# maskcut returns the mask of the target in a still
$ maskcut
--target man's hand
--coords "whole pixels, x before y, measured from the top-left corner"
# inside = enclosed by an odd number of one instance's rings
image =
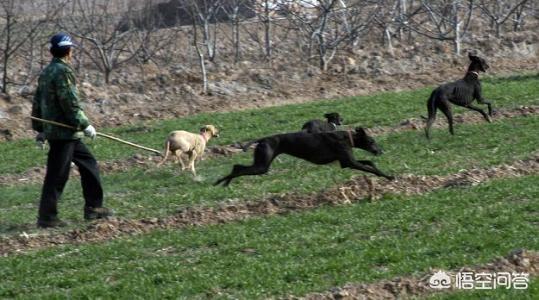
[[[92,138],[90,139],[95,139],[97,133],[96,132],[95,128],[91,125],[90,125],[86,127],[83,132],[84,132],[85,136]]]
[[[41,132],[37,134],[35,138],[36,144],[38,147],[39,148],[42,150],[45,148],[45,143],[46,139],[45,138],[45,134],[42,132]]]

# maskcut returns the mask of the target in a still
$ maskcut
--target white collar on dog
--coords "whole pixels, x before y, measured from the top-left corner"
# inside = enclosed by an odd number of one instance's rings
[[[337,129],[337,125],[335,123],[329,122],[332,126],[333,124],[333,129],[336,130]]]
[[[478,79],[479,77],[479,73],[475,71],[470,71],[469,73],[475,74]]]

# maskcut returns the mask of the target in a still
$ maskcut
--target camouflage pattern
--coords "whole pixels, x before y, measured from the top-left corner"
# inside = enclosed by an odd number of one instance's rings
[[[73,70],[66,62],[59,58],[53,58],[51,62],[42,72],[39,78],[38,86],[33,99],[32,116],[62,123],[75,127],[78,130],[73,130],[32,120],[32,128],[38,132],[43,132],[47,140],[67,140],[80,139],[83,135],[82,130],[88,126],[89,122],[79,103],[79,95]]]

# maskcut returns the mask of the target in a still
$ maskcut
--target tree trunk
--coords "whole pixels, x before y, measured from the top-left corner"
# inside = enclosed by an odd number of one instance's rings
[[[384,31],[385,35],[385,39],[387,40],[387,48],[389,52],[393,55],[394,54],[393,50],[392,41],[391,32],[390,34],[389,26],[387,26]]]
[[[6,18],[6,28],[5,30],[6,38],[4,46],[3,65],[2,89],[3,94],[8,94],[8,65],[10,57],[11,37],[11,21],[10,14],[8,14]]]
[[[238,7],[236,7],[234,12],[233,23],[233,34],[234,54],[234,63],[238,63],[240,58],[240,41],[239,28]]]
[[[326,26],[327,22],[327,17],[329,12],[325,7],[324,9],[321,24],[319,29],[317,33],[319,45],[318,50],[319,48],[319,55],[320,69],[325,72],[327,70],[327,66],[326,53],[327,52],[326,43],[324,36]]]
[[[406,15],[407,14],[406,7],[407,5],[406,0],[399,0],[399,19],[402,24],[405,25],[407,24]],[[403,40],[402,39],[404,35],[404,26],[400,25],[402,26],[399,26],[398,35],[399,40]]]
[[[110,76],[112,72],[112,70],[108,68],[105,68],[105,83],[108,85],[110,82]]]
[[[206,18],[204,18],[203,23],[203,35],[204,41],[203,41],[206,46],[206,48],[209,60],[211,61],[212,60],[214,56],[213,49],[214,49],[212,45],[210,30],[209,25],[209,20]]]
[[[458,13],[458,1],[454,0],[452,4],[453,16],[454,36],[453,43],[454,41],[454,50],[455,54],[460,55],[461,47],[461,34],[460,30],[461,22]]]
[[[198,57],[199,64],[201,71],[203,83],[203,94],[207,94],[208,90],[208,84],[207,75],[206,71],[205,66],[204,56],[199,46],[198,45],[197,36],[196,23],[197,22],[193,21],[193,44],[196,50]]]
[[[265,13],[264,11],[265,17],[264,23],[265,33],[265,53],[267,61],[271,60],[272,52],[271,37],[270,33],[271,29],[270,14],[269,4],[268,0],[265,0]]]

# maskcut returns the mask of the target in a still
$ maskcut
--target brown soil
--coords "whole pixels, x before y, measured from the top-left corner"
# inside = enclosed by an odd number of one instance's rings
[[[389,51],[375,42],[368,40],[358,49],[350,52],[344,51],[334,59],[326,72],[321,72],[313,61],[307,61],[302,57],[283,52],[283,57],[276,56],[271,65],[247,60],[234,64],[224,60],[208,64],[211,94],[205,95],[200,94],[201,79],[196,66],[188,67],[182,64],[156,66],[152,65],[144,66],[144,73],[138,67],[128,66],[114,74],[114,79],[108,86],[93,79],[99,73],[91,69],[83,69],[79,86],[84,99],[85,110],[96,127],[128,125],[141,121],[181,117],[204,112],[230,111],[312,101],[319,99],[332,99],[347,96],[365,95],[380,91],[395,91],[415,89],[429,85],[439,84],[461,78],[468,64],[466,55],[454,56],[446,43],[429,40],[423,41],[419,38],[412,44],[396,43],[394,51]],[[488,75],[500,76],[522,73],[536,72],[539,67],[539,35],[534,31],[507,33],[501,40],[490,36],[477,36],[462,48],[478,50],[482,56],[488,58],[490,67]],[[0,97],[0,141],[29,137],[35,134],[29,127],[29,117],[34,86],[25,86],[7,96]],[[193,61],[186,57],[182,47],[177,59],[182,62]]]
[[[336,287],[326,292],[309,294],[303,297],[298,297],[290,296],[285,299],[306,299],[311,300],[348,299],[377,300],[404,299],[427,296],[436,292],[454,292],[459,290],[454,287],[454,280],[451,288],[447,289],[434,289],[429,287],[428,279],[435,273],[439,271],[443,271],[449,274],[453,275],[459,272],[473,272],[474,274],[484,272],[489,274],[503,272],[509,272],[528,273],[530,277],[539,275],[539,252],[531,250],[518,249],[511,252],[504,257],[500,257],[488,264],[469,267],[464,267],[452,270],[448,272],[444,270],[433,270],[420,277],[397,277],[391,280],[384,280],[372,283],[362,284],[348,284],[342,287]]]
[[[217,207],[189,207],[165,218],[149,218],[138,220],[115,218],[92,223],[83,229],[76,229],[65,232],[47,231],[34,234],[22,234],[0,238],[0,256],[6,256],[15,253],[62,244],[72,244],[104,241],[128,235],[140,234],[157,229],[184,228],[188,226],[217,224],[231,222],[255,216],[269,215],[286,213],[291,211],[311,209],[326,205],[341,205],[361,201],[365,199],[376,199],[381,195],[389,193],[408,194],[419,194],[446,187],[475,185],[496,178],[521,176],[539,173],[539,153],[535,153],[531,158],[497,166],[486,168],[466,170],[455,174],[444,176],[425,176],[407,175],[399,176],[395,181],[388,181],[384,179],[359,176],[339,186],[316,193],[303,195],[295,193],[291,193],[259,200],[222,202]]]
[[[161,158],[156,156],[136,155],[131,158],[104,162],[100,162],[101,171],[105,174],[109,173],[125,171],[134,166],[141,166],[147,168],[154,167]],[[45,167],[36,167],[21,174],[8,174],[0,175],[0,186],[5,185],[12,185],[42,182],[45,174]],[[408,130],[421,130],[424,126],[424,120],[415,118],[400,121],[398,125],[392,126],[380,126],[367,129],[374,136],[403,131]],[[539,113],[539,106],[521,106],[513,109],[501,109],[497,111],[493,118],[494,121],[509,118],[536,115]],[[225,146],[208,146],[206,156],[212,157],[227,156],[242,152],[242,150],[235,145],[229,145]],[[456,124],[464,123],[471,124],[482,123],[486,121],[477,113],[471,112],[467,112],[453,117]],[[447,123],[444,118],[440,118],[433,127],[446,127]],[[78,173],[74,167],[71,176],[78,176]]]

